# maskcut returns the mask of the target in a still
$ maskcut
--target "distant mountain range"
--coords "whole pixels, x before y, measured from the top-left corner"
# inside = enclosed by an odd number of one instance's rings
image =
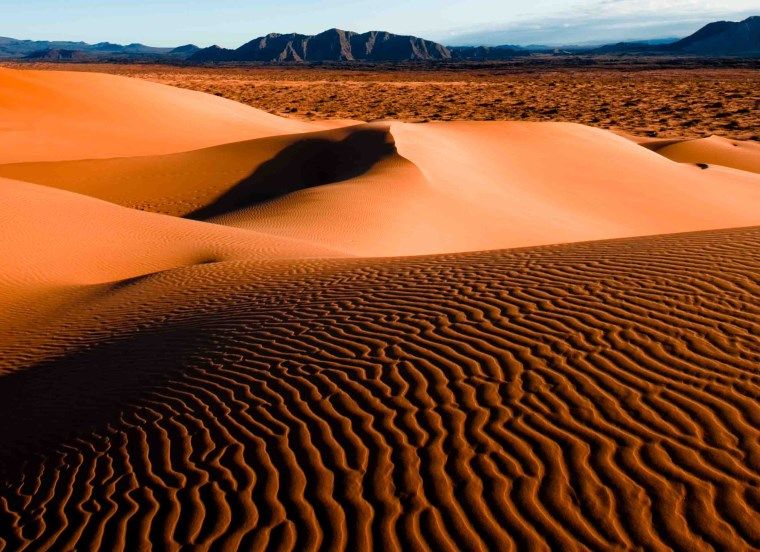
[[[248,61],[300,62],[321,61],[393,61],[416,60],[452,60],[452,52],[443,45],[416,37],[397,35],[386,32],[375,31],[359,34],[354,32],[337,29],[331,29],[315,35],[289,34],[271,34],[257,38],[233,50],[213,46],[194,53],[189,60],[199,62]]]
[[[752,16],[740,22],[721,21],[710,23],[691,35],[671,45],[672,51],[677,51],[695,54],[710,55],[760,55],[760,16]]]
[[[59,41],[37,41],[0,37],[0,59],[15,59],[19,58],[42,59],[49,57],[63,56],[67,59],[85,59],[89,60],[108,59],[128,59],[134,57],[149,58],[186,57],[201,49],[194,45],[187,45],[176,48],[152,47],[137,43],[122,45],[105,42],[90,44],[83,42]]]
[[[668,41],[658,40],[627,42],[591,47],[570,46],[558,49],[537,46],[523,47],[511,45],[495,46],[462,46],[450,47],[417,37],[378,31],[362,33],[333,29],[314,35],[274,33],[254,39],[236,49],[228,49],[217,46],[203,48],[190,44],[174,48],[161,48],[138,44],[120,45],[107,42],[92,44],[81,42],[42,41],[21,40],[0,37],[0,58],[58,61],[176,61],[201,64],[234,62],[347,62],[356,61],[379,62],[418,61],[482,61],[501,60],[540,53],[602,55],[630,54],[655,55],[740,56],[754,57],[760,55],[760,16],[752,16],[740,22],[721,21],[710,23],[691,35],[679,40]]]
[[[661,44],[630,42],[606,45],[592,49],[590,53],[639,53],[685,55],[720,56],[760,56],[760,16],[752,16],[740,22],[719,21],[707,24],[696,32],[684,38],[671,43]]]

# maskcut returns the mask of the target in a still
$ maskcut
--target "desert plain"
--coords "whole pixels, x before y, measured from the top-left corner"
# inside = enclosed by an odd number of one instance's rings
[[[760,548],[760,167],[757,68],[616,68],[432,71],[313,68],[198,68],[114,65],[14,65],[0,67],[0,548],[6,550],[366,550],[747,550]]]

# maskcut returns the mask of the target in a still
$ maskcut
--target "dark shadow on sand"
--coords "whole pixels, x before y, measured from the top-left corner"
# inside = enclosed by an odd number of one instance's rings
[[[204,220],[222,215],[296,191],[322,185],[344,181],[366,173],[380,160],[395,153],[395,147],[386,129],[362,129],[352,133],[343,140],[337,141],[321,138],[308,139],[294,143],[281,151],[274,157],[261,165],[250,175],[235,185],[213,203],[189,213],[186,218]]]

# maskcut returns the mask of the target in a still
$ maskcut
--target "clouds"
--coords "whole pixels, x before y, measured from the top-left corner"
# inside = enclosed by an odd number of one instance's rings
[[[450,45],[487,44],[536,44],[559,45],[683,36],[690,34],[705,24],[718,19],[740,20],[751,15],[760,15],[760,7],[755,0],[739,0],[716,2],[709,0],[591,0],[573,4],[572,9],[564,8],[545,15],[514,19],[508,22],[456,29],[434,37]]]
[[[215,43],[228,47],[235,47],[252,38],[270,32],[291,32],[314,33],[333,27],[360,31],[381,30],[418,35],[451,45],[466,44],[542,43],[555,44],[632,39],[689,34],[707,22],[718,19],[738,20],[754,13],[760,15],[760,0],[529,0],[382,0],[282,0],[275,2],[264,0],[154,0],[150,2],[75,0],[0,0],[5,8],[0,26],[0,34],[20,38],[150,43],[169,46],[191,42],[205,46]]]
[[[717,13],[721,12],[730,13],[746,10],[758,9],[758,3],[753,0],[735,0],[718,2],[713,0],[593,0],[585,3],[589,9],[596,13],[600,11],[613,15],[654,12],[666,14],[704,12]]]

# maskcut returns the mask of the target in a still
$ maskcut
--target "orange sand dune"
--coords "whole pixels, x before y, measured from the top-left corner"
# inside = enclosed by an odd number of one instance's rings
[[[254,258],[264,259],[345,256],[339,252],[292,240],[206,223],[128,209],[89,197],[22,182],[0,179],[0,201],[2,208],[0,227],[2,235],[13,239],[3,239],[0,257],[0,272],[6,280],[39,277],[40,281],[70,284],[88,284],[112,281],[179,266],[233,259]]]
[[[268,261],[275,259],[301,259],[349,256],[345,253],[286,238],[130,209],[71,192],[0,178],[0,271],[0,346],[18,341],[32,356],[35,346],[27,340],[18,338],[18,331],[26,327],[47,326],[63,312],[82,308],[82,302],[89,298],[96,283],[117,289],[152,273],[183,266],[192,266],[229,260]]]
[[[743,141],[731,140],[717,136],[706,138],[669,142],[662,145],[645,146],[676,162],[725,166],[751,172],[760,173],[760,143],[749,141]]]
[[[508,219],[509,232],[515,237],[504,247],[556,243],[559,235],[564,242],[757,224],[756,206],[760,204],[760,181],[755,174],[720,168],[706,171],[670,162],[607,131],[570,123],[478,122],[458,122],[423,125],[394,124],[393,131],[399,153],[419,167],[427,179],[460,202],[461,210],[466,213],[473,207],[481,207]],[[495,220],[473,217],[473,222],[481,226],[495,224]]]
[[[715,167],[708,170],[673,162],[606,131],[565,123],[428,123],[424,124],[376,123],[313,133],[272,137],[172,155],[105,160],[0,165],[0,175],[60,187],[137,208],[202,219],[309,242],[361,256],[386,256],[491,249],[760,224],[760,175]],[[760,154],[747,147],[743,153],[749,163]]]
[[[164,154],[205,147],[217,144],[274,135],[314,130],[321,127],[314,124],[278,117],[235,102],[210,95],[139,80],[105,74],[55,71],[23,71],[0,67],[0,144],[0,163]],[[321,128],[345,124],[340,122],[323,122]]]
[[[172,268],[235,259],[263,259],[347,256],[343,253],[285,238],[129,209],[86,196],[12,180],[0,179],[0,282],[0,311],[8,311],[13,305],[27,313],[48,308],[47,303],[58,304],[59,295],[73,286],[118,281]]]
[[[109,159],[9,164],[0,165],[0,176],[41,184],[91,196],[129,207],[179,216],[186,216],[210,204],[278,155],[288,156],[280,164],[289,163],[307,154],[314,164],[322,163],[320,156],[334,142],[339,142],[351,136],[370,134],[369,140],[378,135],[369,124],[323,131],[275,136],[220,145],[204,149],[161,156],[124,157]],[[281,183],[283,167],[270,170],[265,185],[275,189],[274,196],[285,194],[285,185]],[[294,149],[300,150],[293,153],[282,153]],[[299,173],[293,177],[302,178]]]
[[[202,94],[103,75],[0,71],[0,114],[4,119],[0,162],[0,550],[656,550],[760,550],[760,190],[756,148],[716,139],[641,145],[609,132],[567,123],[310,124],[283,119]]]
[[[757,274],[760,269],[760,228],[417,258],[214,263],[170,270],[121,286],[93,286],[89,298],[44,325],[29,329],[0,352],[1,365],[15,372],[0,377],[0,514],[4,529],[0,546],[9,550],[184,548],[234,550],[292,549],[565,550],[745,550],[760,547],[760,341]],[[24,343],[39,343],[47,358],[30,361]]]
[[[746,141],[729,139],[714,135],[707,138],[688,139],[668,138],[654,138],[637,136],[626,132],[616,131],[615,133],[646,148],[656,152],[674,161],[685,163],[708,165],[718,165],[753,172],[760,172],[760,144],[754,141]]]

